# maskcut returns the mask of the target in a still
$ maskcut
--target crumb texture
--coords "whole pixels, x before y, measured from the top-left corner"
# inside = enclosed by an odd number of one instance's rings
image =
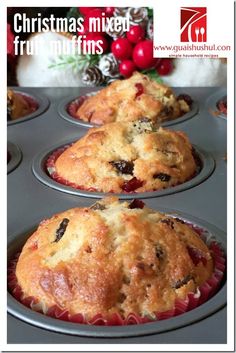
[[[188,103],[183,99],[177,99],[171,88],[165,85],[158,83],[147,76],[137,72],[128,79],[120,80],[116,80],[93,96],[86,99],[80,107],[76,110],[76,115],[79,119],[96,124],[104,124],[116,121],[134,121],[139,119],[142,117],[148,117],[154,122],[161,122],[174,119],[190,111],[191,108]]]
[[[16,276],[25,296],[32,296],[48,307],[56,304],[63,309],[67,309],[71,314],[82,313],[88,320],[99,313],[106,315],[117,313],[125,317],[131,312],[143,316],[153,317],[155,312],[162,312],[173,308],[175,300],[179,298],[184,299],[189,292],[196,292],[199,285],[203,283],[211,276],[213,269],[213,262],[209,249],[194,230],[180,220],[145,207],[142,202],[119,202],[114,196],[100,201],[90,208],[75,208],[56,215],[40,224],[37,230],[27,241],[18,260],[16,271]],[[60,232],[60,239],[56,240]]]
[[[55,162],[55,170],[57,174],[65,180],[75,184],[80,188],[85,189],[92,189],[96,191],[120,193],[129,192],[143,192],[164,189],[184,182],[192,178],[196,174],[197,166],[193,154],[192,147],[186,135],[182,132],[160,128],[156,128],[149,120],[145,119],[135,122],[120,122],[108,124],[98,128],[94,128],[89,130],[86,135],[64,151]]]

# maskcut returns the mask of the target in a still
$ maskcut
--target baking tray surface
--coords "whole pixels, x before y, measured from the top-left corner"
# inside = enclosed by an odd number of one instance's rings
[[[66,334],[75,335],[97,337],[126,337],[139,336],[151,334],[155,334],[176,329],[191,324],[211,315],[226,305],[226,282],[224,282],[221,288],[213,297],[203,304],[192,310],[178,316],[163,320],[143,324],[119,326],[100,326],[80,324],[68,322],[52,318],[42,314],[33,311],[20,303],[8,292],[8,312],[19,319],[36,326],[49,330],[59,332]],[[221,245],[226,255],[226,234],[221,230],[209,223],[192,216],[172,210],[158,207],[158,211],[178,217],[203,229],[209,242],[215,240]],[[32,233],[35,228],[20,235],[13,235],[8,243],[8,260],[10,260],[22,247],[26,240]]]
[[[20,163],[22,159],[22,153],[19,147],[15,144],[12,144],[14,143],[8,141],[7,144],[7,153],[9,153],[10,157],[10,159],[7,165],[7,174],[13,171]]]
[[[222,88],[224,87],[220,88],[209,97],[206,102],[206,107],[208,111],[209,112],[216,118],[220,118],[223,120],[227,121],[227,115],[223,114],[225,113],[220,112],[217,105],[222,98],[223,100],[226,96],[227,98],[227,92],[226,88]]]

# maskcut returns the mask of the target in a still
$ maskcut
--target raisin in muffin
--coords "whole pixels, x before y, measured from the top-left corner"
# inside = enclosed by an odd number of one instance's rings
[[[182,95],[178,98],[176,98],[171,88],[152,80],[147,76],[137,72],[132,75],[131,78],[123,80],[117,80],[113,82],[94,96],[88,98],[83,103],[76,111],[75,116],[84,121],[100,125],[116,121],[134,121],[144,116],[149,117],[152,121],[157,122],[174,119],[190,111],[191,102],[192,102],[190,97],[186,95]]]
[[[143,202],[138,200],[120,203],[114,196],[98,202],[90,208],[76,208],[68,210],[42,222],[36,231],[27,241],[21,253],[16,268],[16,277],[25,297],[32,296],[46,308],[56,305],[63,309],[68,310],[71,315],[81,313],[89,320],[98,313],[107,316],[114,313],[118,313],[125,318],[130,312],[142,316],[155,317],[154,313],[168,310],[174,307],[176,299],[185,299],[190,292],[197,292],[199,286],[211,277],[214,269],[212,256],[208,248],[195,231],[181,220],[145,207]]]
[[[7,119],[9,120],[13,120],[24,117],[25,116],[31,113],[37,109],[38,107],[37,103],[30,98],[25,96],[24,94],[19,93],[9,89],[7,91]]]
[[[185,182],[195,175],[197,167],[193,154],[193,149],[186,135],[182,132],[178,132],[156,127],[146,118],[136,122],[118,122],[107,124],[101,127],[90,129],[87,134],[64,151],[56,160],[53,168],[47,168],[52,176],[56,174],[59,178],[63,179],[65,184],[74,184],[79,189],[91,190],[95,191],[120,193],[127,192],[143,192],[163,189],[169,187]]]

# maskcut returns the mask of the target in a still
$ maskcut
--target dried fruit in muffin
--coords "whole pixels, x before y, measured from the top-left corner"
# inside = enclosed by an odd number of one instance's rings
[[[161,128],[157,128],[150,122],[143,118],[141,121],[131,122],[119,122],[107,124],[102,127],[90,129],[87,134],[68,148],[56,159],[54,167],[48,167],[49,174],[53,169],[54,176],[56,174],[59,179],[63,179],[66,184],[73,184],[79,188],[88,190],[92,189],[101,192],[113,192],[118,193],[143,192],[162,189],[182,183],[194,176],[198,169],[190,142],[184,133]]]
[[[124,317],[131,313],[142,316],[155,317],[155,313],[173,309],[176,299],[185,299],[190,292],[195,293],[202,284],[211,277],[213,270],[213,260],[209,249],[192,227],[186,224],[178,222],[174,218],[145,207],[131,208],[129,202],[119,202],[114,196],[98,201],[103,207],[74,208],[60,213],[41,223],[37,230],[27,241],[22,251],[17,264],[16,271],[17,280],[23,292],[24,298],[30,296],[47,308],[57,305],[61,310],[67,310],[72,315],[80,313],[88,320],[98,314],[105,316],[117,313]],[[54,242],[55,234],[65,219],[69,220],[64,233],[59,242]],[[202,254],[197,263],[188,249],[194,249],[195,253]],[[169,221],[174,226],[168,227]],[[37,247],[32,248],[37,242]]]
[[[135,72],[129,79],[121,80],[117,80],[111,83],[108,87],[104,88],[95,95],[86,99],[83,103],[79,105],[77,112],[73,113],[73,116],[88,122],[95,124],[104,124],[117,121],[134,121],[139,119],[144,116],[149,118],[154,122],[161,122],[167,120],[174,119],[190,111],[190,106],[186,100],[176,98],[171,88],[161,84],[138,72]]]

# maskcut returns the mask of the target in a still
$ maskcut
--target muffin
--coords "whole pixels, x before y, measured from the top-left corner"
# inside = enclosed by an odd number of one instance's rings
[[[117,121],[134,121],[144,116],[149,118],[154,122],[160,122],[177,118],[190,111],[192,101],[190,97],[186,95],[182,95],[177,99],[171,88],[152,80],[147,76],[137,72],[128,79],[120,80],[116,80],[108,86],[100,91],[95,95],[84,100],[82,104],[78,104],[77,110],[75,110],[73,104],[69,108],[69,112],[73,110],[73,116],[87,122],[100,125]]]
[[[118,314],[123,318],[131,313],[143,317],[155,318],[155,313],[173,309],[177,299],[186,299],[189,293],[198,293],[198,288],[213,276],[214,262],[210,250],[193,228],[180,219],[171,217],[146,207],[143,202],[138,200],[120,203],[114,196],[100,201],[89,208],[76,208],[68,210],[43,221],[35,232],[27,241],[21,252],[16,268],[16,277],[23,294],[23,298],[32,297],[46,309],[56,306],[72,315],[81,314],[88,320],[99,314],[105,317],[114,314]]]
[[[107,124],[101,127],[93,128],[88,131],[86,135],[66,149],[55,159],[53,154],[47,161],[47,169],[52,178],[62,181],[62,183],[69,185],[73,184],[74,188],[104,192],[112,192],[116,193],[133,192],[143,192],[164,189],[184,182],[190,179],[196,174],[198,167],[194,157],[193,149],[186,135],[182,132],[178,132],[156,127],[146,117],[136,122],[118,122]]]
[[[227,96],[226,96],[222,98],[217,102],[217,105],[218,111],[226,116],[227,116]]]
[[[13,90],[9,89],[7,91],[7,119],[9,120],[13,120],[24,117],[25,116],[30,114],[35,111],[38,107],[37,103],[31,98],[22,94],[18,92],[14,92]]]

